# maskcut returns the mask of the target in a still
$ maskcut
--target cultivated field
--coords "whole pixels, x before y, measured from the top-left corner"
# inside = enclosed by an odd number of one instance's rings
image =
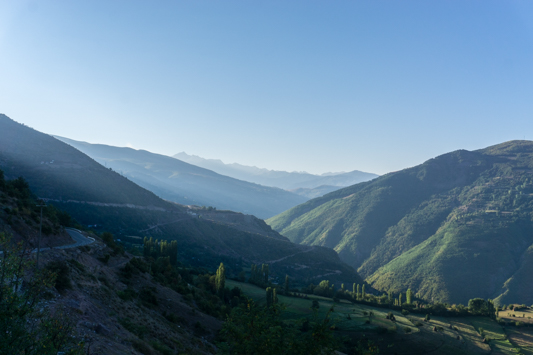
[[[288,322],[304,317],[312,317],[313,313],[310,307],[314,299],[319,300],[318,316],[323,318],[333,305],[334,309],[330,315],[338,333],[348,337],[366,337],[379,345],[380,354],[451,354],[455,355],[480,354],[516,354],[520,351],[524,354],[533,354],[533,328],[501,326],[497,322],[485,317],[431,317],[430,322],[425,322],[423,314],[410,314],[406,316],[396,311],[392,312],[396,318],[395,322],[385,319],[389,310],[385,308],[376,308],[365,305],[355,304],[342,299],[340,303],[334,304],[330,298],[311,295],[307,299],[278,295],[279,302],[287,306],[284,315]],[[246,295],[259,303],[265,302],[265,290],[250,284],[227,280],[225,285],[231,288],[236,286],[241,288]],[[507,321],[528,320],[528,311],[517,311],[515,317],[509,316]],[[501,311],[500,318],[505,313],[509,311]]]

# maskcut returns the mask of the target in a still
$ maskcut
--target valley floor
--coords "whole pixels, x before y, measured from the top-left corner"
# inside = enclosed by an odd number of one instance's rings
[[[311,305],[313,300],[319,300],[318,316],[324,318],[331,307],[335,310],[329,315],[333,320],[338,334],[350,338],[361,339],[365,338],[373,341],[379,348],[379,354],[410,354],[451,354],[455,355],[464,354],[516,354],[520,351],[524,354],[533,354],[533,328],[523,327],[502,326],[495,321],[485,317],[433,317],[426,323],[422,315],[418,314],[403,315],[397,311],[392,311],[397,321],[385,319],[390,309],[384,308],[376,308],[365,305],[352,303],[345,300],[335,303],[329,298],[309,295],[308,299],[278,295],[279,302],[287,306],[283,317],[288,321],[293,321],[299,318],[312,316]],[[231,280],[227,280],[225,285],[231,288],[238,287],[249,297],[259,303],[266,302],[265,290],[254,285]],[[527,312],[517,311],[521,316]],[[522,319],[530,320],[527,314]],[[488,343],[484,342],[484,338],[489,339]],[[344,349],[349,354],[351,349]]]

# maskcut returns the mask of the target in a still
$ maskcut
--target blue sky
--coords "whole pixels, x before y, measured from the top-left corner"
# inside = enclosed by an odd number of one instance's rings
[[[438,155],[458,149],[477,149],[512,139],[533,139],[533,5],[526,1],[102,1],[0,1],[0,112],[40,131],[89,142],[132,147],[169,155],[181,152],[272,169],[318,173],[358,169],[381,174],[412,166]]]

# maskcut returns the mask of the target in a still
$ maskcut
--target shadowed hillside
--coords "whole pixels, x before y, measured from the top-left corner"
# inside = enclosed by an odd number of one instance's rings
[[[0,169],[5,171],[6,179],[22,176],[27,180],[32,191],[39,197],[69,213],[82,225],[97,225],[98,229],[112,232],[119,238],[131,236],[175,240],[179,242],[179,253],[185,261],[198,266],[216,268],[222,260],[227,263],[229,272],[239,272],[241,267],[247,267],[252,263],[271,263],[272,275],[282,277],[287,273],[300,280],[315,281],[318,276],[327,275],[332,280],[349,283],[361,280],[352,268],[341,261],[336,253],[326,248],[317,248],[293,244],[256,218],[229,211],[216,211],[212,209],[189,209],[184,206],[165,201],[113,171],[104,167],[76,149],[52,137],[17,123],[2,114],[0,118]]]
[[[141,150],[80,142],[61,137],[57,137],[100,163],[112,168],[141,186],[155,193],[165,199],[186,205],[212,206],[221,209],[226,209],[255,215],[261,218],[267,218],[284,211],[307,200],[302,196],[277,188],[273,188],[235,179],[170,157]]]

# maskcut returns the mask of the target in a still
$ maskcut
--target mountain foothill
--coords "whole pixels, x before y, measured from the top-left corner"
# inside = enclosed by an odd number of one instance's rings
[[[53,137],[16,122],[4,115],[0,115],[0,168],[8,180],[23,177],[36,197],[68,213],[81,225],[95,227],[97,231],[110,231],[118,238],[131,238],[139,240],[146,237],[162,240],[178,240],[180,258],[185,262],[208,268],[216,268],[221,261],[225,262],[229,273],[238,274],[242,268],[255,264],[269,263],[272,277],[284,277],[288,273],[299,279],[317,283],[320,275],[331,274],[332,280],[349,283],[362,281],[352,267],[342,262],[334,251],[328,248],[295,244],[271,229],[263,220],[251,215],[208,207],[188,206],[162,199],[156,195],[159,190],[150,191],[138,185],[127,176],[121,175],[112,168],[102,165],[77,149]],[[164,163],[183,164],[189,171],[198,172],[198,179],[202,181],[202,174],[208,174],[205,169],[194,167],[170,157],[160,157],[162,163],[158,169],[164,169]],[[116,157],[130,154],[132,161],[140,154],[148,155],[152,153],[123,150]],[[108,147],[96,147],[110,152]],[[212,173],[211,177],[218,178],[218,174]]]
[[[415,291],[419,298],[434,302],[463,303],[477,297],[494,299],[499,304],[514,302],[533,303],[533,283],[529,277],[533,259],[533,142],[513,141],[474,151],[459,150],[437,157],[417,166],[344,187],[331,183],[340,174],[319,176],[330,181],[330,185],[306,185],[299,174],[285,176],[284,188],[313,189],[322,188],[322,193],[310,200],[289,191],[231,177],[173,158],[147,152],[54,138],[18,123],[3,114],[0,118],[0,167],[7,179],[24,178],[35,195],[69,214],[82,225],[91,225],[124,238],[148,237],[178,241],[180,258],[192,264],[213,269],[222,259],[230,272],[235,274],[252,264],[270,263],[273,277],[291,274],[303,283],[318,283],[324,278],[336,283],[365,282],[374,293]],[[220,163],[219,168],[259,175],[257,168]],[[279,172],[263,171],[261,179],[280,178]],[[279,213],[264,222],[261,218]],[[329,192],[329,186],[337,186]]]
[[[474,297],[489,298],[500,304],[515,302],[533,304],[533,282],[530,276],[533,264],[533,141],[511,141],[476,151],[459,150],[431,159],[420,165],[335,191],[302,204],[268,220],[268,224],[295,243],[332,248],[374,288],[381,292],[404,292],[410,288],[425,300],[465,304]]]

